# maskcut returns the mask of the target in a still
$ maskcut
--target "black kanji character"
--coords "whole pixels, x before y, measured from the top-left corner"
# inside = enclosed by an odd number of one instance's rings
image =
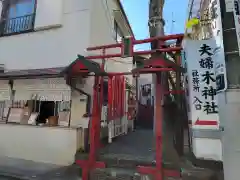
[[[197,85],[193,85],[193,91],[198,92],[200,91],[200,87]]]
[[[194,100],[195,99],[193,103],[195,106],[196,111],[197,110],[201,110],[202,108],[202,104],[201,106],[202,102],[198,97],[194,96]]]
[[[202,102],[198,97],[194,96],[194,100],[195,99],[193,103],[193,104],[198,103],[202,103]]]
[[[199,81],[200,81],[198,77],[192,79],[192,83],[196,85],[199,85]]]
[[[213,61],[211,57],[208,57],[204,59],[201,59],[199,62],[201,68],[203,68],[212,69],[213,67]]]
[[[195,107],[196,110],[201,110],[202,109],[202,105],[200,104],[196,104]]]
[[[200,56],[204,55],[202,54],[207,54],[209,56],[213,55],[210,51],[213,49],[209,46],[205,44],[203,44],[200,48],[199,52],[201,53]]]
[[[218,109],[217,111],[218,107],[215,103],[216,102],[206,102],[204,106],[204,111],[208,114],[214,114],[218,113]]]
[[[213,82],[217,81],[211,76],[214,76],[214,73],[210,73],[209,71],[206,71],[205,74],[202,74],[203,80],[202,81],[206,83],[208,86],[210,84],[210,80]]]
[[[204,90],[202,92],[202,96],[206,98],[204,99],[207,99],[209,95],[213,101],[214,100],[214,96],[216,96],[216,89],[214,89],[211,85],[208,89],[208,87],[204,87]]]
[[[198,77],[199,75],[198,71],[197,70],[193,70],[192,73],[193,78],[194,77]]]

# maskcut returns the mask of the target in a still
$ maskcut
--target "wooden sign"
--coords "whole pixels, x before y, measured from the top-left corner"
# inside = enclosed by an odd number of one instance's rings
[[[71,111],[63,111],[59,112],[59,119],[58,120],[59,126],[69,126],[70,112]]]
[[[9,116],[7,122],[12,123],[20,123],[24,109],[22,108],[10,108],[10,111]]]

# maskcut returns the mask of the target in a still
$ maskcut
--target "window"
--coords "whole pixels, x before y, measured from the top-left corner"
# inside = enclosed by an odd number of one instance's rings
[[[1,17],[0,32],[2,36],[5,35],[9,35],[17,33],[27,32],[33,30],[34,22],[35,18],[36,0],[10,0],[6,1],[7,0],[3,1],[3,7]]]
[[[116,21],[114,19],[114,25],[115,35],[115,39],[117,42],[121,42],[123,37],[124,37],[123,33],[119,27]]]

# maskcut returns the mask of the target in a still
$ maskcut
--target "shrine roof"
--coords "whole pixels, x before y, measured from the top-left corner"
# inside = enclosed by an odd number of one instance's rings
[[[86,59],[84,56],[80,55],[78,55],[77,59],[70,64],[63,72],[66,74],[78,74],[83,73],[87,74],[89,73],[93,73],[97,75],[102,75],[106,72],[102,71],[102,70],[99,64],[91,60]]]
[[[184,72],[184,68],[183,68],[179,66],[174,62],[169,60],[164,57],[152,57],[154,58],[150,58],[143,61],[143,65],[132,70],[132,72],[141,72],[142,69],[153,68],[159,68],[159,73],[161,70],[161,68],[171,68],[176,71],[179,71]]]

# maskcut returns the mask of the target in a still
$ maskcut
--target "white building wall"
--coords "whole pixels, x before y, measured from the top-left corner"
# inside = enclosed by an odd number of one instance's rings
[[[66,66],[76,59],[77,54],[87,55],[86,47],[107,44],[116,43],[114,36],[114,23],[113,10],[120,10],[116,2],[111,0],[106,1],[92,0],[38,0],[35,23],[35,32],[4,37],[0,37],[0,63],[5,64],[6,70],[36,69]],[[106,62],[105,70],[112,72],[124,72],[132,70],[132,58],[112,58]],[[106,53],[120,53],[120,48],[108,50]],[[130,83],[133,77],[129,76]],[[90,54],[95,54],[100,52],[92,52]],[[101,62],[99,59],[97,62]]]
[[[115,37],[114,26],[114,17],[113,12],[114,10],[118,10],[120,9],[117,4],[115,0],[108,0],[104,1],[96,0],[92,0],[91,19],[91,24],[90,29],[91,33],[90,41],[90,45],[93,46],[108,44],[112,44],[116,43]],[[132,58],[109,58],[106,62],[105,70],[109,72],[124,72],[131,71],[133,66],[132,65]],[[109,49],[105,52],[108,54],[113,54],[120,53],[120,48],[112,48],[114,49]],[[103,52],[99,51],[95,51],[90,53],[91,54],[100,54]],[[132,76],[128,76],[130,82],[132,82]],[[96,60],[97,62],[101,62],[101,60]]]
[[[90,26],[90,1],[86,0],[38,0],[36,15],[35,28],[36,32],[16,35],[4,37],[0,37],[0,63],[5,65],[8,70],[24,69],[48,68],[55,67],[66,66],[76,59],[77,54],[85,54],[85,49],[89,46]]]

